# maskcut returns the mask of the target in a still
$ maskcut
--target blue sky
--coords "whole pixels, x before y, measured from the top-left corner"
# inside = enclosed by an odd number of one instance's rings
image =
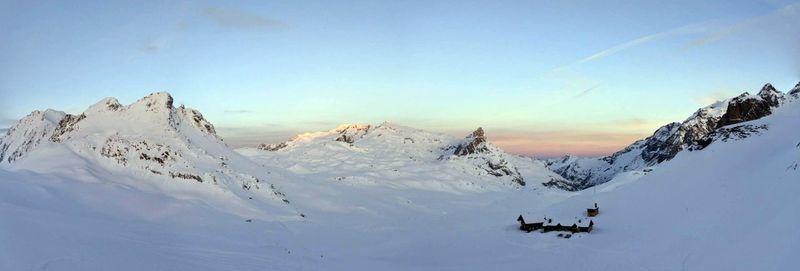
[[[0,93],[0,128],[36,109],[51,108],[77,113],[104,97],[112,96],[127,104],[153,91],[169,91],[178,102],[198,109],[215,124],[226,141],[235,146],[284,140],[299,132],[331,129],[342,123],[378,123],[386,121],[461,136],[482,125],[493,141],[512,152],[548,156],[570,153],[593,155],[608,153],[649,134],[660,125],[681,120],[703,105],[746,91],[755,91],[768,81],[785,91],[800,80],[800,5],[790,1],[223,1],[0,1]]]

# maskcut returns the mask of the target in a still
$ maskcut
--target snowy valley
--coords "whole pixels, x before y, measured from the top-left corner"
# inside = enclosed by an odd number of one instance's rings
[[[154,93],[126,106],[111,98],[103,99],[77,115],[54,110],[35,111],[12,126],[0,141],[0,270],[471,270],[531,268],[562,270],[764,270],[792,269],[794,252],[800,249],[800,236],[791,230],[800,220],[793,216],[800,207],[800,101],[800,84],[784,94],[767,83],[755,96],[747,93],[699,109],[686,120],[665,125],[648,137],[604,158],[573,157],[544,160],[510,154],[491,143],[482,127],[460,138],[420,130],[389,122],[378,124],[346,124],[327,131],[301,134],[288,141],[237,149],[230,148],[198,110],[176,105],[169,93]],[[595,223],[594,231],[564,238],[555,233],[521,232],[515,218],[521,214],[530,222],[540,222],[546,217],[566,225]],[[587,217],[585,211],[596,202],[602,211],[597,217]]]

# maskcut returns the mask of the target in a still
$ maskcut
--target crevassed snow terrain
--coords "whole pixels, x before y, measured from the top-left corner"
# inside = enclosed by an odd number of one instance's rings
[[[525,268],[564,270],[777,270],[793,268],[793,254],[800,248],[800,235],[791,229],[799,220],[794,215],[800,206],[800,167],[800,105],[791,94],[772,114],[761,119],[736,123],[716,129],[698,151],[680,152],[647,174],[639,171],[624,172],[606,183],[574,193],[540,185],[555,178],[540,162],[507,154],[481,139],[482,130],[461,140],[388,123],[375,126],[345,126],[326,132],[301,136],[279,147],[231,151],[201,122],[180,114],[181,107],[166,106],[177,125],[167,121],[150,129],[135,128],[157,120],[123,122],[142,117],[94,117],[89,109],[81,120],[53,126],[36,146],[26,148],[15,140],[0,140],[0,146],[23,151],[12,163],[0,163],[0,270],[373,270],[473,270]],[[601,214],[593,219],[596,230],[564,239],[554,233],[520,232],[515,218],[522,213],[530,223],[547,217],[563,224],[585,223],[584,210],[595,202],[600,204]],[[282,196],[257,195],[242,187],[248,175],[275,186]],[[162,164],[152,157],[162,153],[134,144],[142,141],[168,149],[175,160]],[[150,169],[162,172],[177,171],[202,176],[216,176],[217,183],[154,173]],[[114,136],[128,140],[111,146],[121,151],[128,147],[127,155],[104,155],[103,146]],[[42,130],[25,124],[14,131]],[[526,184],[515,182],[516,171]],[[5,138],[31,138],[10,134]]]

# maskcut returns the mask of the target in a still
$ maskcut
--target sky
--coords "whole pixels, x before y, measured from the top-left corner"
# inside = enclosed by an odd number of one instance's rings
[[[650,134],[661,125],[685,119],[698,108],[745,91],[756,92],[767,82],[786,92],[800,80],[800,3],[788,1],[417,1],[0,1],[0,130],[34,110],[51,108],[77,114],[104,97],[116,97],[125,105],[155,91],[169,91],[178,103],[200,110],[229,145],[236,147],[284,141],[301,132],[329,130],[343,123],[379,123],[386,121],[461,137],[482,126],[492,142],[512,153],[554,158],[567,153],[591,157],[611,153]]]

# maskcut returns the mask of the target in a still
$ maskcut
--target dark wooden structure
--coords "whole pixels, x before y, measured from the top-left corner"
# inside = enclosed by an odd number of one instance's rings
[[[583,232],[590,233],[593,229],[593,225],[594,225],[593,221],[590,220],[589,226],[587,227],[582,227],[578,226],[578,232]]]
[[[581,232],[590,233],[593,229],[594,222],[590,219],[589,226],[585,227],[580,226],[576,223],[570,226],[562,225],[559,223],[555,225],[545,225],[544,222],[536,223],[525,223],[524,219],[521,214],[517,220],[520,224],[519,229],[523,231],[529,232],[534,231],[541,229],[545,233],[553,231],[561,231],[575,233],[579,233]]]
[[[594,217],[598,215],[599,213],[599,208],[596,202],[594,208],[591,208],[587,209],[587,216],[592,217]]]
[[[520,215],[517,220],[520,224],[520,230],[529,232],[541,229],[544,223],[543,222],[539,223],[525,223],[524,218]]]

